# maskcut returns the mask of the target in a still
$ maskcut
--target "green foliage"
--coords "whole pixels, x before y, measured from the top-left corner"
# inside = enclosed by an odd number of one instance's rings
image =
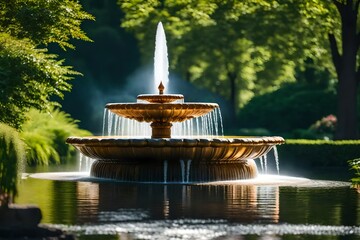
[[[0,1],[0,25],[3,32],[7,32],[12,36],[19,39],[29,39],[33,42],[35,46],[46,45],[50,43],[56,43],[65,49],[74,47],[69,40],[73,39],[90,40],[81,29],[80,26],[83,20],[94,19],[91,15],[83,11],[81,6],[78,1],[66,0],[14,0],[10,1]]]
[[[96,21],[84,21],[81,27],[94,42],[80,41],[71,41],[76,48],[76,51],[62,51],[59,47],[54,48],[52,43],[50,48],[55,51],[60,57],[66,59],[66,64],[73,66],[77,71],[81,72],[84,76],[77,76],[71,81],[72,87],[71,92],[66,92],[64,99],[60,100],[63,110],[76,119],[81,119],[80,126],[93,132],[101,133],[102,129],[99,123],[102,119],[102,113],[100,110],[110,98],[119,101],[128,101],[125,95],[118,92],[121,91],[126,91],[129,81],[129,76],[140,66],[139,61],[139,51],[136,41],[131,33],[125,32],[125,29],[119,26],[119,18],[123,15],[114,0],[88,0],[84,1],[80,1],[84,10],[92,14],[96,19]]]
[[[234,136],[269,136],[272,134],[269,130],[262,128],[239,128],[237,129],[225,129],[225,136],[233,135]]]
[[[315,122],[325,116],[332,114],[336,111],[335,106],[336,99],[334,91],[330,89],[325,89],[316,85],[292,84],[287,84],[278,90],[273,92],[254,97],[245,107],[240,110],[239,117],[239,126],[246,128],[265,128],[275,133],[291,132],[296,129],[307,129]]]
[[[22,165],[25,158],[25,149],[24,144],[21,139],[17,131],[7,125],[0,123],[0,206],[7,206],[11,198],[17,194],[17,184],[19,169]]]
[[[38,165],[36,164],[47,165],[53,163],[59,163],[65,160],[75,153],[75,149],[71,146],[65,143],[65,141],[70,135],[81,136],[92,135],[88,131],[79,129],[76,121],[71,118],[70,115],[57,109],[53,109],[49,112],[40,112],[32,108],[27,115],[28,120],[23,124],[23,131],[21,134],[27,146],[27,161],[28,165]]]
[[[0,121],[19,129],[24,121],[26,112],[31,108],[44,109],[48,108],[55,104],[52,100],[54,96],[62,98],[63,92],[71,90],[68,82],[73,76],[79,74],[70,67],[64,65],[62,60],[58,60],[56,55],[49,53],[46,47],[51,43],[55,43],[64,49],[74,47],[69,41],[73,39],[89,40],[81,30],[80,25],[83,19],[93,19],[90,15],[81,10],[81,5],[75,1],[45,0],[17,0],[13,1],[1,1],[0,6],[0,103]]]
[[[284,161],[289,161],[296,162],[298,166],[316,167],[333,166],[347,166],[347,160],[357,158],[360,156],[360,140],[349,140],[335,141],[323,140],[291,139],[287,139],[285,145],[278,146],[279,154]]]
[[[220,94],[231,101],[235,108],[243,106],[255,95],[262,94],[278,89],[281,83],[295,81],[295,71],[303,67],[307,59],[312,59],[315,64],[319,65],[318,70],[334,74],[327,42],[327,31],[334,28],[337,18],[335,7],[325,1],[297,1],[287,0],[282,2],[262,0],[238,1],[223,0],[219,1],[162,1],[158,0],[148,1],[129,0],[125,1],[117,1],[125,14],[122,26],[134,32],[139,41],[142,52],[146,59],[151,59],[153,50],[153,38],[156,23],[162,20],[166,30],[172,67],[176,69],[186,79]]]
[[[20,40],[13,37],[6,33],[0,33],[0,121],[5,122],[16,128],[20,128],[21,124],[24,120],[24,114],[32,107],[39,109],[43,109],[53,104],[50,97],[55,96],[63,97],[63,91],[70,91],[70,86],[67,80],[71,79],[70,75],[78,74],[69,67],[63,65],[63,61],[56,60],[56,56],[48,53],[45,49],[36,49],[29,40]]]
[[[350,167],[351,170],[353,170],[355,177],[351,179],[352,182],[354,186],[360,186],[360,158],[356,158],[356,159],[349,160],[348,163]]]
[[[150,53],[149,42],[151,26],[155,26],[156,22],[163,21],[169,36],[172,61],[187,80],[196,82],[230,99],[231,107],[235,110],[243,105],[255,95],[265,93],[278,88],[280,83],[294,81],[297,71],[303,71],[310,59],[324,74],[314,74],[308,78],[327,75],[327,82],[336,77],[339,83],[337,108],[338,126],[334,137],[340,139],[358,139],[356,98],[360,68],[359,50],[360,46],[359,23],[360,1],[328,0],[284,0],[280,1],[262,0],[234,1],[230,0],[190,1],[164,1],[118,0],[125,14],[122,26],[134,31],[144,52]],[[306,82],[315,82],[312,78]]]

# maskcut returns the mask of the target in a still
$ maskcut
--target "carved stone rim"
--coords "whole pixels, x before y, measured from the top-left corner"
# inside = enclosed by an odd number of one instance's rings
[[[184,96],[180,94],[142,94],[137,96],[137,99],[140,100],[146,101],[152,103],[170,103],[175,101],[178,100],[184,99]]]
[[[229,138],[225,137],[213,138],[129,138],[109,136],[94,136],[92,137],[70,137],[65,141],[68,143],[77,146],[85,145],[88,146],[99,146],[136,147],[218,147],[231,146],[248,146],[271,145],[277,145],[285,143],[285,140],[281,137],[277,136],[267,137],[247,137]]]
[[[182,109],[214,109],[219,107],[219,105],[215,103],[203,103],[199,102],[194,103],[192,102],[188,102],[186,103],[110,103],[106,104],[105,108],[112,110],[112,109],[116,110],[116,109],[143,110],[163,110]]]

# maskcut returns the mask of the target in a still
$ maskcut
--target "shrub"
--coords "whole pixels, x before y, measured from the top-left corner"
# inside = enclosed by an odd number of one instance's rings
[[[298,166],[313,166],[318,167],[331,166],[342,167],[347,166],[347,161],[350,159],[360,158],[360,140],[346,140],[336,141],[324,140],[288,139],[285,144],[278,147],[279,155],[283,159],[287,159],[284,161],[291,161],[296,162]]]
[[[337,117],[331,114],[317,121],[309,127],[309,131],[312,132],[317,139],[333,139],[334,134],[336,129],[337,121]]]
[[[225,135],[246,136],[268,136],[272,134],[266,129],[260,128],[240,128],[238,129],[228,129],[225,131]]]
[[[292,131],[281,135],[284,137],[288,139],[314,139],[312,140],[319,139],[324,139],[323,137],[319,137],[315,132],[309,129],[295,129]]]
[[[348,163],[350,167],[350,169],[354,171],[355,173],[355,177],[351,179],[352,182],[354,186],[359,187],[360,185],[360,158],[356,158],[358,159],[353,159],[348,161]]]
[[[21,140],[19,135],[17,131],[9,126],[2,123],[0,123],[0,207],[7,206],[9,202],[17,193],[17,184],[19,169],[21,167],[25,157],[25,151],[24,144]]]
[[[32,109],[27,113],[28,120],[24,123],[22,135],[27,146],[27,161],[28,165],[35,165],[39,164],[46,165],[53,163],[59,163],[70,157],[76,151],[73,147],[65,143],[66,140],[70,135],[83,136],[92,134],[85,130],[78,129],[77,121],[72,119],[70,115],[58,109],[52,109],[47,113]]]
[[[290,132],[296,129],[306,129],[316,121],[327,115],[335,113],[336,109],[336,103],[335,94],[332,90],[324,89],[320,86],[297,84],[288,84],[273,92],[254,97],[249,103],[240,110],[239,115],[239,127],[246,128],[264,128],[276,134],[280,134],[284,132]]]

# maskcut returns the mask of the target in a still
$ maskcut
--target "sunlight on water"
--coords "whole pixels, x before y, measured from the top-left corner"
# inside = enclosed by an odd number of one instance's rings
[[[225,220],[213,220],[182,219],[178,220],[154,221],[140,221],[127,223],[117,222],[119,223],[82,226],[50,225],[68,231],[86,235],[114,235],[124,233],[138,239],[191,239],[206,240],[215,239],[221,237],[230,236],[234,237],[248,235],[276,236],[291,235],[337,236],[360,235],[360,227],[356,226],[341,226],[321,225],[303,224],[299,225],[289,224],[264,224],[233,224],[229,223]]]

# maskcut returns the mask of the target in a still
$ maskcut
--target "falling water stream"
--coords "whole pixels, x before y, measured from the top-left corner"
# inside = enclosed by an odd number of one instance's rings
[[[173,123],[172,130],[172,137],[176,138],[183,137],[188,137],[192,138],[201,137],[218,137],[224,134],[220,108],[217,108],[205,115],[200,117],[187,120],[183,122],[177,122]],[[119,116],[113,113],[110,110],[106,109],[104,110],[103,133],[101,133],[105,136],[113,136],[133,138],[149,138],[151,135],[151,130],[150,123],[144,122],[139,122],[135,120],[130,119]]]

